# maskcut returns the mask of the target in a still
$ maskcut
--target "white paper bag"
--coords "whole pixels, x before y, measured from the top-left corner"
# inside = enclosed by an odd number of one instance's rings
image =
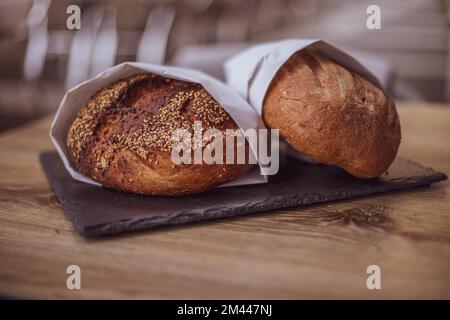
[[[139,73],[150,72],[161,76],[189,82],[198,83],[204,87],[211,95],[229,114],[242,130],[265,128],[261,119],[251,106],[238,94],[223,83],[202,72],[190,69],[157,65],[142,63],[126,62],[106,70],[94,78],[86,81],[71,89],[65,94],[54,118],[50,131],[50,137],[67,170],[74,179],[87,183],[100,186],[100,184],[92,179],[78,172],[73,168],[68,155],[66,144],[66,138],[68,130],[81,107],[100,89],[120,79],[128,77]],[[235,180],[220,186],[231,186],[264,183],[267,183],[267,177],[261,174],[260,168],[256,168],[245,175]],[[257,160],[257,144],[249,141],[250,149]]]

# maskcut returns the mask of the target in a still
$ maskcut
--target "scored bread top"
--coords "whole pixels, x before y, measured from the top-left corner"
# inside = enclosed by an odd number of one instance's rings
[[[319,162],[339,166],[355,176],[366,178],[379,176],[387,169],[396,156],[401,137],[399,120],[394,102],[383,91],[364,79],[322,55],[310,50],[301,50],[293,55],[277,72],[266,94],[263,106],[263,118],[269,127],[279,129],[282,137],[297,150]]]

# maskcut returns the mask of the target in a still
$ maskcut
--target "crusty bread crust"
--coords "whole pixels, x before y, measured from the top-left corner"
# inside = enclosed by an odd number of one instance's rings
[[[92,178],[107,187],[140,194],[157,195],[180,195],[201,192],[234,179],[246,172],[252,167],[248,164],[220,164],[185,164],[175,165],[171,159],[171,152],[174,141],[170,138],[174,129],[184,128],[192,132],[194,121],[202,121],[203,129],[216,128],[223,132],[227,129],[238,129],[237,124],[201,85],[165,78],[151,74],[140,74],[116,82],[96,93],[87,104],[82,107],[67,134],[67,147],[74,166],[78,171]],[[246,150],[248,157],[248,144]],[[226,155],[224,147],[224,160]]]
[[[301,50],[292,56],[276,74],[265,97],[263,108],[263,119],[269,127],[279,129],[282,137],[297,150],[319,162],[341,167],[351,174],[363,178],[377,177],[387,169],[395,158],[401,139],[400,123],[394,102],[379,89],[364,79],[316,52],[308,50]]]

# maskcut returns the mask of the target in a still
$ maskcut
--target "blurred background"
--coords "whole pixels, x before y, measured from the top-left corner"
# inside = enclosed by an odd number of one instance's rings
[[[223,78],[222,63],[225,59],[253,43],[296,37],[319,38],[330,42],[352,54],[377,75],[388,91],[398,100],[450,102],[450,67],[449,42],[450,14],[448,0],[386,0],[382,1],[316,0],[182,0],[151,1],[135,0],[128,1],[0,0],[0,131],[12,128],[55,111],[65,91],[109,67],[124,61],[137,61],[185,66],[199,68],[219,78]],[[369,30],[366,25],[368,5],[377,4],[381,10],[381,30]],[[78,5],[81,10],[81,30],[69,30],[66,25],[67,9],[71,5]]]

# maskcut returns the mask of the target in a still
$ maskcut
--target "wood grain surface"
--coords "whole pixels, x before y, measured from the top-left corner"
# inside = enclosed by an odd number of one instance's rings
[[[51,118],[0,134],[0,295],[6,297],[29,298],[237,298],[390,298],[450,298],[450,189],[448,181],[433,186],[322,205],[274,211],[253,215],[192,224],[89,241],[78,235],[65,215],[49,186],[39,164],[38,156],[41,151],[52,149],[48,133]],[[450,105],[399,104],[403,136],[399,154],[450,175]],[[66,285],[66,267],[73,264],[81,266],[81,290],[67,290]],[[373,263],[381,267],[381,290],[368,290],[366,286],[366,268]]]

